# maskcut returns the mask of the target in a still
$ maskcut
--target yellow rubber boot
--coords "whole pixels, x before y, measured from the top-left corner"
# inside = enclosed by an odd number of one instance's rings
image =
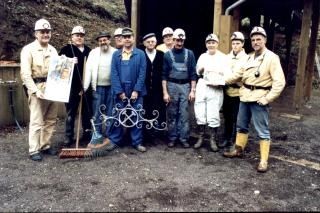
[[[271,141],[269,140],[260,140],[260,162],[257,169],[258,172],[266,172],[268,167],[268,161],[270,146]]]
[[[234,157],[242,157],[243,155],[243,151],[248,141],[248,136],[250,136],[246,133],[237,133],[236,137],[236,141],[235,146],[233,150],[227,151],[223,153],[223,156],[231,158]]]

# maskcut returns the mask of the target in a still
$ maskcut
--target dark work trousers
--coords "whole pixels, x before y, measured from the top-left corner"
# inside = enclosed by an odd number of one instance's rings
[[[224,121],[224,140],[226,140],[230,143],[232,143],[231,146],[234,142],[234,141],[236,133],[236,129],[237,117],[239,109],[240,98],[238,96],[234,97],[231,97],[225,94],[224,97],[223,109]]]
[[[66,122],[65,135],[70,138],[74,138],[74,132],[75,120],[77,115],[81,97],[78,92],[72,91],[71,89],[70,95],[69,102],[65,104],[66,108],[67,116]],[[90,120],[92,117],[92,90],[88,89],[83,96],[82,103],[82,111],[81,116],[83,132],[83,136],[85,137],[89,137],[90,140],[90,132],[85,132],[86,129],[90,130],[91,128]]]
[[[158,91],[158,93],[154,93],[154,95],[149,95],[149,93],[145,96],[144,97],[144,108],[146,111],[145,118],[150,120],[156,118],[158,115],[158,117],[155,122],[152,123],[153,128],[149,129],[145,125],[144,128],[144,135],[146,140],[151,140],[155,138],[153,137],[161,137],[161,135],[164,135],[165,130],[163,130],[166,125],[166,107],[164,101],[163,103],[162,95],[162,91]],[[160,131],[156,129],[161,129]]]

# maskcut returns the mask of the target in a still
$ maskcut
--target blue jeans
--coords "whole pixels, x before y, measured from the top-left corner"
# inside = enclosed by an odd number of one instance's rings
[[[168,82],[168,90],[171,100],[167,108],[168,122],[167,120],[168,126],[168,137],[170,141],[174,141],[179,138],[180,142],[188,142],[190,133],[189,118],[189,107],[188,96],[190,92],[190,84],[180,84]]]
[[[143,141],[143,133],[142,124],[143,123],[139,122],[136,124],[129,128],[132,144],[132,146],[136,146],[141,144]],[[124,128],[121,124],[121,122],[119,126],[115,126],[120,123],[118,121],[114,121],[111,127],[109,138],[111,142],[117,145],[120,145],[123,135],[123,128]],[[127,125],[133,125],[135,121],[139,120],[139,118],[136,113],[131,112],[133,111],[127,110],[127,112],[123,112],[119,115],[118,119],[122,122],[128,121]],[[138,97],[138,98],[135,102],[131,103],[131,106],[135,109],[139,109],[137,105],[143,106],[143,97]],[[126,106],[127,102],[124,102],[118,98],[117,97],[115,102],[120,106],[121,110],[122,109]],[[122,116],[125,115],[127,116]]]
[[[237,120],[237,132],[244,133],[248,133],[249,131],[249,125],[252,117],[253,124],[258,135],[260,139],[263,139],[270,140],[269,119],[269,114],[268,105],[264,106],[259,105],[257,102],[240,102],[239,110]]]
[[[96,92],[93,92],[93,105],[94,113],[93,117],[94,117],[97,134],[95,137],[100,137],[103,135],[102,130],[102,124],[101,113],[105,114],[103,115],[111,116],[112,112],[113,103],[111,95],[111,86],[97,86],[96,88]],[[106,130],[104,136],[108,137],[110,133],[110,125],[106,125]]]

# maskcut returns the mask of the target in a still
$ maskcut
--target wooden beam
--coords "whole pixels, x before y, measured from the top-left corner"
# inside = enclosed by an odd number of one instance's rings
[[[136,45],[139,37],[138,32],[138,23],[139,17],[138,19],[139,13],[138,14],[139,8],[139,3],[138,1],[140,0],[132,0],[131,9],[131,29],[133,30],[135,38],[135,43]]]
[[[220,34],[219,43],[219,50],[227,54],[231,50],[231,46],[230,39],[232,31],[232,16],[228,15],[222,15],[221,18],[221,24],[220,31],[219,36]]]
[[[220,29],[221,18],[222,10],[222,0],[213,0],[215,1],[214,6],[214,17],[213,24],[214,22],[213,28],[213,32],[217,35],[219,35]]]
[[[314,74],[314,70],[315,56],[317,45],[317,37],[319,25],[319,0],[314,0],[313,5],[312,24],[311,29],[310,42],[309,46],[307,59],[306,64],[306,76],[305,80],[304,99],[305,101],[309,101],[311,97],[312,89],[312,83]]]
[[[303,87],[305,75],[306,62],[307,56],[308,47],[309,39],[309,35],[311,20],[312,8],[313,0],[304,0],[304,5],[302,23],[301,31],[300,35],[300,39],[298,65],[296,76],[296,79],[294,95],[294,106],[297,112],[300,110],[302,103]]]

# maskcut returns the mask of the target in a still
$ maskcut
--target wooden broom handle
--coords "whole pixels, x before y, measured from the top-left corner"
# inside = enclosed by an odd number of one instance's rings
[[[78,118],[77,127],[76,144],[76,149],[78,149],[79,145],[80,128],[82,112],[82,106],[84,91],[83,87],[82,85],[82,89],[81,92],[82,92],[81,94],[78,113],[79,113]],[[83,81],[84,81],[85,72],[86,66],[86,56],[84,59],[83,70],[82,81]],[[83,82],[82,82],[82,84],[83,85]],[[84,129],[83,131],[85,131]]]

